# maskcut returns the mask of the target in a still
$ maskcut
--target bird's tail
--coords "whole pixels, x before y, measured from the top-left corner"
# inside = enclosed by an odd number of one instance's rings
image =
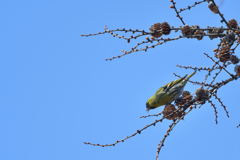
[[[186,80],[189,80],[192,76],[196,74],[196,71],[194,71],[194,72],[186,77]]]

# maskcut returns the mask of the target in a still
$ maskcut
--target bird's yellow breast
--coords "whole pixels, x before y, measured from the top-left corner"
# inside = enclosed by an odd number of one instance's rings
[[[170,98],[172,97],[166,94],[162,94],[160,95],[155,95],[149,98],[147,102],[147,108],[149,109],[153,109],[161,106],[164,105],[171,103],[173,100],[174,99]]]

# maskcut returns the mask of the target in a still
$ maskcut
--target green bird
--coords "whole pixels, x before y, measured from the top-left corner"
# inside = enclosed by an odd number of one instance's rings
[[[177,80],[171,82],[159,88],[154,95],[147,100],[146,105],[146,110],[148,111],[152,109],[154,109],[163,105],[165,105],[169,104],[178,98],[182,93],[185,86],[188,81],[196,72],[196,71],[189,75],[186,75],[183,77]]]

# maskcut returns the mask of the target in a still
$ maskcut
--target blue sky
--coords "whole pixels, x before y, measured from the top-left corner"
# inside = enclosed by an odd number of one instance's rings
[[[191,71],[176,68],[176,64],[200,66],[212,64],[201,53],[212,51],[216,46],[217,40],[210,41],[207,37],[204,41],[190,40],[181,40],[164,45],[145,53],[137,53],[109,62],[104,61],[105,58],[120,54],[120,49],[128,49],[133,45],[107,35],[85,38],[78,35],[102,31],[105,24],[112,28],[130,28],[147,29],[154,23],[167,21],[174,26],[182,25],[173,12],[169,7],[169,1],[154,0],[150,2],[133,0],[112,1],[108,0],[98,1],[94,0],[84,1],[71,0],[67,1],[59,0],[28,0],[18,1],[0,1],[1,37],[0,71],[1,75],[0,84],[0,124],[1,128],[0,137],[0,160],[92,160],[100,159],[109,160],[136,159],[143,160],[155,158],[156,147],[169,125],[169,121],[152,128],[122,144],[108,148],[100,148],[85,145],[81,142],[88,141],[99,143],[110,143],[131,133],[154,120],[155,119],[138,119],[139,116],[147,114],[145,110],[145,102],[158,87],[174,79],[173,72],[184,75]],[[220,90],[220,95],[230,111],[230,119],[226,118],[223,110],[218,104],[219,114],[219,124],[215,126],[213,109],[207,104],[200,109],[193,111],[183,122],[178,125],[167,140],[165,146],[160,154],[160,158],[165,160],[178,159],[193,160],[211,159],[226,160],[239,159],[240,139],[240,130],[235,127],[240,121],[240,113],[238,99],[240,82],[236,81]],[[189,12],[182,13],[186,21],[190,25],[200,24],[200,26],[221,26],[218,16],[211,13],[204,4]],[[238,9],[240,4],[238,0],[225,0],[220,7],[227,19],[236,18],[239,22]],[[197,88],[188,84],[185,89],[193,92]],[[203,74],[198,74],[192,78],[197,81],[202,79]],[[153,113],[158,112],[162,109],[156,109]]]

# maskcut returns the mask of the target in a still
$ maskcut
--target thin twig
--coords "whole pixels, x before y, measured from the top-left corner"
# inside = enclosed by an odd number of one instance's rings
[[[209,99],[208,100],[209,104],[210,103],[214,110],[215,118],[215,123],[218,124],[218,112],[216,107],[214,103]]]

